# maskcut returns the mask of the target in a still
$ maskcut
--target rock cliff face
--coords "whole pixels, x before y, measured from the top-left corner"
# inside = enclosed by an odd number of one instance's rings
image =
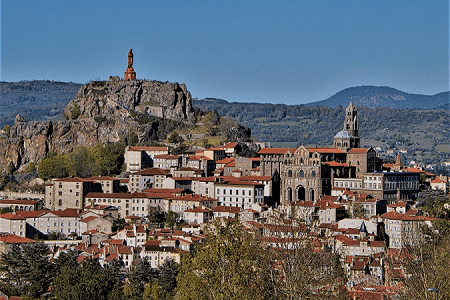
[[[123,81],[116,77],[110,77],[109,81],[92,82],[81,87],[76,97],[66,107],[64,112],[68,119],[71,117],[74,106],[80,107],[80,114],[75,118],[90,118],[102,116],[107,117],[121,117],[127,114],[132,110],[142,113],[159,117],[177,120],[187,120],[191,119],[193,115],[192,102],[192,97],[184,84],[172,83],[165,83],[157,81],[138,80],[136,81]]]
[[[194,118],[191,95],[184,84],[140,80],[136,81],[122,81],[117,77],[111,77],[109,81],[93,82],[83,85],[78,92],[76,98],[70,101],[64,110],[65,120],[58,121],[28,122],[19,116],[10,130],[9,137],[0,136],[0,168],[6,171],[11,162],[16,169],[23,169],[27,163],[44,159],[49,152],[65,153],[80,145],[91,146],[100,143],[117,142],[131,131],[141,140],[145,140],[155,136],[155,124],[151,122],[147,124],[136,120],[135,115],[153,116],[186,122],[191,122]]]

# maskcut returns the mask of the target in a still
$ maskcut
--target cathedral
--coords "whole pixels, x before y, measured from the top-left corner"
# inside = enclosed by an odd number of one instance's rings
[[[374,148],[360,148],[360,140],[358,129],[357,111],[352,102],[347,107],[342,131],[337,133],[333,139],[333,147],[327,148],[317,148],[301,146],[297,148],[264,148],[259,152],[261,159],[261,174],[265,176],[271,176],[278,178],[280,198],[281,204],[287,204],[300,201],[316,201],[323,195],[330,195],[336,178],[358,179],[361,183],[364,173],[382,171],[382,161],[377,156]]]

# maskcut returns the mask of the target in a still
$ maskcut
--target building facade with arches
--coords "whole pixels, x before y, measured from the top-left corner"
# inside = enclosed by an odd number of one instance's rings
[[[333,146],[320,148],[316,147],[306,147],[302,145],[297,148],[264,148],[260,150],[260,170],[262,176],[278,176],[280,184],[280,204],[289,204],[293,202],[306,201],[316,202],[323,195],[331,195],[331,191],[334,186],[335,179],[363,179],[363,173],[381,171],[382,167],[381,159],[377,157],[376,151],[372,148],[360,148],[359,128],[356,108],[351,101],[346,110],[343,125],[343,129],[336,134],[333,139]]]

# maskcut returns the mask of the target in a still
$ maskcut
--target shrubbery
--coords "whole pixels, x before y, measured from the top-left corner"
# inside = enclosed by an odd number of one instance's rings
[[[39,164],[38,171],[39,177],[44,179],[53,178],[60,178],[69,176],[84,177],[84,178],[96,175],[101,176],[108,176],[120,174],[124,160],[123,156],[125,145],[121,143],[116,144],[98,145],[91,147],[79,146],[69,153],[61,155],[50,155]]]

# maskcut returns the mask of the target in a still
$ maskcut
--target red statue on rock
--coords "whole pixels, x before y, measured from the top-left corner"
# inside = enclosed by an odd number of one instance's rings
[[[135,81],[136,79],[136,73],[133,68],[133,54],[132,49],[130,49],[128,55],[128,66],[126,72],[125,70],[124,80],[127,81]]]

